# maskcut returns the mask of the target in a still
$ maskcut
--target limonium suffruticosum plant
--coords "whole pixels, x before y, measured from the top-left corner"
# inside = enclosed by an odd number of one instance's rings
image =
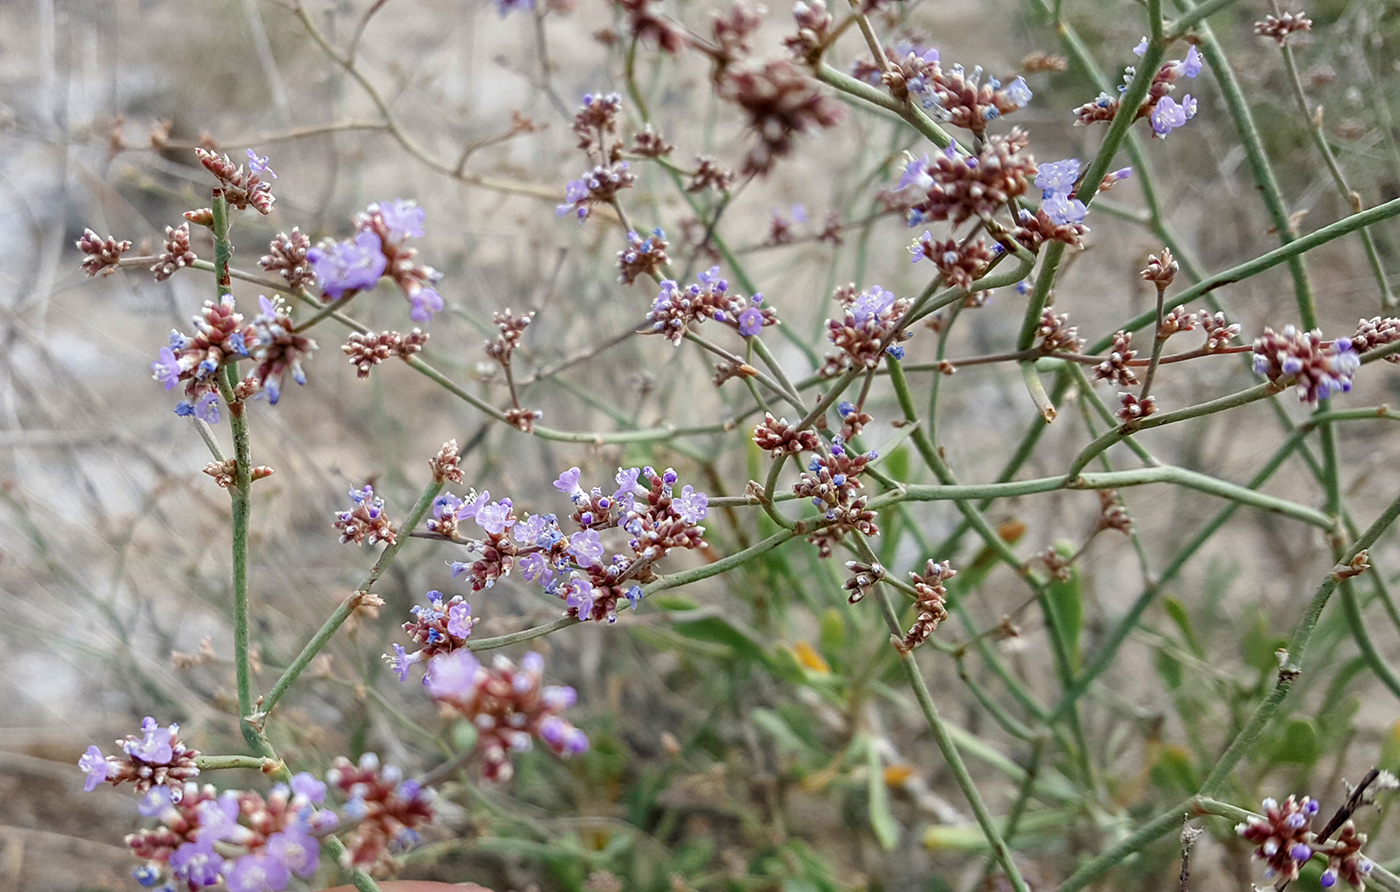
[[[129,784],[143,822],[126,836],[143,887],[273,892],[343,875],[361,891],[399,870],[422,842],[466,838],[461,808],[479,800],[508,815],[510,784],[622,759],[598,686],[537,639],[599,633],[731,658],[798,690],[817,719],[755,705],[748,733],[771,735],[808,792],[855,790],[864,798],[860,834],[891,854],[910,844],[981,855],[946,878],[947,887],[1076,890],[1097,882],[1147,882],[1145,866],[1179,858],[1180,884],[1218,882],[1192,846],[1203,829],[1268,882],[1400,890],[1382,858],[1389,771],[1375,770],[1353,788],[1271,768],[1342,758],[1354,735],[1329,730],[1354,677],[1400,698],[1400,680],[1382,649],[1400,628],[1380,548],[1400,513],[1400,490],[1386,474],[1359,475],[1346,464],[1348,431],[1395,417],[1371,400],[1400,351],[1381,228],[1400,216],[1400,198],[1367,206],[1319,124],[1309,134],[1348,210],[1303,232],[1263,143],[1248,93],[1211,27],[1230,2],[1131,7],[1137,42],[1106,43],[1098,60],[1057,2],[1029,4],[1064,44],[1003,72],[963,59],[960,46],[920,34],[917,11],[893,0],[799,1],[779,16],[740,4],[708,13],[655,0],[613,0],[593,76],[611,83],[571,103],[555,90],[544,25],[586,17],[570,3],[497,2],[503,25],[534,20],[542,82],[575,151],[558,182],[532,189],[466,173],[473,146],[454,165],[412,139],[349,48],[325,31],[316,9],[291,6],[308,38],[365,90],[405,155],[467,184],[542,198],[530,228],[535,273],[548,277],[540,240],[594,245],[580,278],[628,321],[622,335],[572,352],[552,315],[582,309],[525,295],[478,318],[479,282],[435,256],[426,198],[382,196],[338,225],[298,213],[313,186],[276,173],[262,146],[192,149],[204,195],[152,256],[132,256],[132,241],[87,230],[77,244],[88,277],[123,271],[198,285],[205,296],[186,328],[149,334],[150,374],[211,455],[203,470],[230,498],[233,700],[245,754],[212,755],[168,716],[149,717],[110,754],[93,744],[79,760],[87,790]],[[262,459],[259,438],[314,394],[337,345],[366,387],[408,387],[392,359],[459,402],[476,428],[416,458],[411,472],[357,481],[323,525],[364,577],[262,684],[258,626],[272,582],[249,573],[259,495],[284,477]],[[1202,641],[1224,622],[1177,583],[1238,511],[1312,531],[1307,547],[1327,561],[1302,606],[1271,602],[1237,676],[1213,668]],[[314,773],[300,747],[283,747],[300,683],[320,677],[335,641],[388,628],[382,663],[359,666],[355,694],[433,743],[436,766],[410,775],[358,743]],[[1168,219],[1153,160],[1160,152],[1203,168],[1222,133],[1238,140],[1251,177],[1278,244],[1212,272]],[[844,202],[814,223],[801,205],[744,220],[746,200],[859,128],[881,146]],[[1371,278],[1360,322],[1340,328],[1308,259],[1338,242],[1364,251]],[[998,467],[976,483],[956,411],[984,381],[1004,385],[1010,426],[978,446]],[[788,828],[766,839],[782,856],[748,863],[756,888],[846,886],[814,850],[789,847]],[[1320,120],[1292,55],[1308,16],[1275,8],[1252,29],[1286,73],[1305,123]],[[1221,415],[1271,446],[1223,469],[1167,437],[1202,430]],[[1278,267],[1292,279],[1291,307],[1257,326],[1225,304],[1231,288]],[[719,142],[684,129],[664,103],[667,78],[693,79],[730,132]],[[1133,706],[1114,684],[1126,661],[1151,653],[1177,723]],[[1072,267],[1093,262],[1147,294],[1138,314],[1085,299]],[[776,273],[761,258],[794,249],[832,252],[826,287]],[[590,869],[569,888],[621,888],[605,833],[570,855]],[[549,474],[527,475],[524,453],[477,464],[478,446],[497,428],[515,450],[548,445]],[[880,728],[896,714],[915,714],[934,745],[918,765]],[[676,859],[665,880],[631,877],[637,888],[714,884],[709,854]],[[1082,520],[1034,527],[1016,517],[1036,498],[1090,506]],[[1090,591],[1092,560],[1126,554],[1112,610]],[[403,555],[430,553],[435,574],[407,608]],[[1048,73],[1073,67],[1086,91],[1071,104],[1050,105]],[[1143,726],[1151,754],[1127,770],[1126,717]],[[492,144],[539,138],[542,126],[518,113]],[[637,408],[607,389],[649,363]],[[475,320],[486,341],[429,337],[459,317]],[[773,618],[773,589],[810,608],[805,619]],[[714,578],[733,579],[738,608],[706,601]],[[1167,491],[1192,508],[1164,519],[1146,494]],[[1152,251],[1129,257],[1118,231],[1147,230]],[[561,407],[560,392],[600,421],[576,426]],[[212,773],[260,770],[264,783],[220,783]],[[973,734],[950,708],[968,703],[988,732]],[[483,652],[533,642],[539,649],[506,657]],[[663,750],[695,757],[666,729]],[[911,869],[865,867],[886,881]],[[780,795],[763,804],[779,829]],[[1160,845],[1187,821],[1179,848]],[[647,402],[663,384],[680,396]]]

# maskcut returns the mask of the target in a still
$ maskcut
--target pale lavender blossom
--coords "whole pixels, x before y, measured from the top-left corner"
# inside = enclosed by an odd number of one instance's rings
[[[738,332],[745,337],[751,337],[759,334],[763,326],[763,315],[761,310],[756,307],[749,307],[740,313],[738,319]]]
[[[254,150],[250,148],[247,152],[248,164],[250,171],[262,175],[266,175],[274,179],[278,178],[276,172],[271,169],[269,165],[269,156],[263,156],[259,157]]]
[[[575,533],[570,539],[570,544],[567,551],[576,557],[580,566],[589,567],[596,565],[604,552],[604,547],[601,543],[599,533],[595,530],[590,529]]]
[[[577,577],[570,581],[568,588],[568,593],[565,600],[569,607],[575,608],[580,619],[585,619],[592,613],[594,600],[593,587],[589,580]]]
[[[471,635],[473,624],[469,605],[464,602],[460,602],[449,606],[447,613],[446,629],[451,636],[465,639]]]
[[[227,866],[225,861],[213,848],[214,840],[210,837],[201,836],[198,841],[182,843],[170,856],[168,864],[174,877],[194,889],[212,886],[218,883]],[[246,887],[236,888],[231,880],[224,878],[229,892],[265,892],[266,887]]]
[[[513,502],[508,498],[504,498],[497,502],[485,502],[478,498],[476,504],[475,520],[480,527],[488,533],[495,535],[501,534],[507,529],[515,525],[516,520],[511,514]],[[483,499],[490,494],[483,493]]]
[[[1052,221],[1058,225],[1081,224],[1085,218],[1087,210],[1083,202],[1077,199],[1071,199],[1059,194],[1054,194],[1043,201],[1042,208]]]
[[[312,877],[319,865],[320,841],[313,836],[302,823],[294,823],[285,830],[268,837],[266,848],[267,854],[283,864],[293,873],[302,878]]]
[[[179,359],[171,348],[163,347],[159,352],[159,358],[151,364],[154,379],[163,383],[166,391],[173,389],[179,381],[181,370]]]
[[[279,892],[286,887],[290,879],[288,866],[271,855],[266,854],[260,855],[248,854],[242,856],[233,862],[233,867],[227,870],[224,881],[228,892]]]
[[[683,521],[689,524],[695,524],[704,519],[707,513],[708,498],[706,494],[694,490],[692,486],[688,484],[682,488],[681,495],[673,500],[673,506]]]
[[[171,741],[179,727],[173,724],[168,731],[159,727],[153,717],[148,716],[143,719],[141,728],[143,737],[140,741],[128,740],[123,746],[127,754],[154,765],[168,765],[173,757]]]
[[[1060,161],[1041,163],[1038,167],[1034,185],[1043,190],[1043,197],[1048,198],[1053,194],[1064,194],[1070,191],[1079,177],[1081,166],[1079,159],[1069,158]]]
[[[434,314],[442,311],[446,307],[443,299],[433,288],[423,288],[410,298],[411,302],[410,318],[414,321],[424,323],[430,321]]]
[[[1166,137],[1175,129],[1185,125],[1187,121],[1195,116],[1197,109],[1197,101],[1188,93],[1179,105],[1171,96],[1165,96],[1157,103],[1150,116],[1151,124],[1156,137]]]
[[[891,292],[883,289],[879,286],[873,286],[870,290],[860,294],[852,304],[850,309],[855,325],[863,325],[867,320],[876,318],[892,307],[895,301],[895,295]]]
[[[90,745],[84,755],[79,759],[78,764],[80,768],[85,774],[85,791],[90,792],[107,779],[109,771],[106,757],[96,745]]]
[[[387,262],[380,237],[372,231],[360,231],[353,241],[336,242],[310,249],[307,253],[307,258],[320,281],[324,296],[332,300],[338,299],[348,290],[372,289],[384,272]]]
[[[422,238],[424,234],[423,225],[426,214],[425,210],[414,201],[400,198],[378,203],[377,207],[380,216],[389,230],[389,236],[397,242],[407,238]]]

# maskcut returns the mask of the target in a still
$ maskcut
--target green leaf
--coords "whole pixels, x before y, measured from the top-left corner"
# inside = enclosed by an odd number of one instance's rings
[[[1158,676],[1169,691],[1176,691],[1181,687],[1183,680],[1183,668],[1179,660],[1174,657],[1163,648],[1158,648],[1154,655],[1154,662]]]
[[[820,756],[820,751],[812,740],[806,739],[777,712],[764,708],[755,708],[749,714],[749,719],[763,731],[773,738],[779,751],[810,758]]]
[[[1182,633],[1184,643],[1195,656],[1204,659],[1205,652],[1194,630],[1192,622],[1183,604],[1177,598],[1167,596],[1164,600],[1164,606],[1168,615]]]
[[[1266,675],[1271,675],[1278,670],[1278,662],[1276,652],[1287,645],[1286,639],[1277,636],[1270,631],[1264,610],[1256,610],[1253,621],[1246,629],[1241,641],[1243,657],[1246,663]]]
[[[833,671],[839,671],[844,665],[844,653],[846,645],[846,624],[842,612],[833,608],[824,612],[820,620],[819,645],[821,654],[833,668]]]
[[[875,748],[867,738],[864,742],[868,772],[868,809],[871,828],[882,849],[892,852],[898,843],[900,831],[899,825],[893,814],[883,770]]]
[[[1316,726],[1311,719],[1304,717],[1294,717],[1289,719],[1281,738],[1271,751],[1271,759],[1275,762],[1309,765],[1315,763],[1322,753]]]
[[[762,639],[757,633],[747,629],[742,629],[735,623],[722,617],[712,615],[693,620],[688,619],[681,615],[673,619],[671,628],[680,635],[700,641],[726,645],[732,649],[736,655],[750,662],[768,662]]]
[[[1193,767],[1188,752],[1180,746],[1172,745],[1163,748],[1150,773],[1153,782],[1164,789],[1182,794],[1193,793],[1198,790],[1200,782]]]

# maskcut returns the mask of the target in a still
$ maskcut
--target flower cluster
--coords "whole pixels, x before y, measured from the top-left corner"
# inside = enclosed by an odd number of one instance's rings
[[[753,294],[752,304],[741,295],[729,293],[729,282],[720,276],[720,268],[716,266],[697,275],[697,283],[682,288],[674,280],[662,280],[659,293],[646,317],[651,326],[649,333],[661,334],[678,347],[692,323],[696,325],[711,320],[733,327],[743,338],[757,335],[763,327],[778,324],[777,315],[771,307],[764,306],[762,294]]]
[[[813,80],[805,75],[792,63],[786,60],[771,60],[765,63],[731,68],[724,71],[716,85],[717,96],[741,107],[747,114],[751,131],[759,142],[746,156],[743,168],[745,174],[760,175],[769,173],[778,159],[791,154],[797,134],[835,127],[842,118],[842,106],[824,94]]]
[[[1329,343],[1322,340],[1320,331],[1302,332],[1288,324],[1280,334],[1267,327],[1254,344],[1253,370],[1278,386],[1291,377],[1300,401],[1314,405],[1336,393],[1350,390],[1353,376],[1360,366],[1360,359],[1349,338],[1339,338]]]
[[[229,790],[219,795],[212,785],[185,784],[183,789],[153,788],[140,803],[141,815],[158,820],[158,826],[129,834],[126,840],[133,853],[146,863],[132,874],[145,887],[167,880],[169,890],[178,886],[194,891],[221,883],[231,892],[278,892],[287,888],[293,875],[309,880],[320,866],[320,837],[340,824],[335,812],[316,808],[325,800],[326,786],[307,772],[294,776],[288,784],[276,784],[265,798],[257,792]]]
[[[785,418],[777,419],[770,413],[765,413],[765,419],[756,426],[753,437],[755,444],[761,449],[767,450],[775,458],[787,454],[795,454],[805,451],[817,451],[819,444],[819,438],[815,431],[809,429],[798,431]]]
[[[499,333],[495,339],[486,342],[486,354],[504,367],[509,367],[514,349],[518,347],[524,332],[532,322],[535,315],[534,311],[521,315],[515,314],[507,307],[506,310],[494,312],[493,321]]]
[[[858,477],[877,456],[874,451],[863,454],[851,453],[839,436],[832,439],[829,454],[814,456],[792,489],[796,496],[808,499],[821,511],[825,525],[808,539],[817,546],[820,557],[829,557],[835,544],[853,529],[871,537],[879,534],[875,513],[867,508],[867,500],[856,493],[863,487]]]
[[[478,733],[476,751],[482,759],[484,777],[491,781],[507,781],[514,772],[507,755],[512,751],[528,750],[536,738],[557,755],[567,756],[585,752],[589,745],[586,734],[558,714],[576,704],[576,694],[572,687],[542,685],[544,660],[538,653],[527,653],[519,666],[498,655],[489,667],[482,665],[469,650],[459,650],[432,658],[425,681],[429,693],[448,710],[468,720]]]
[[[1392,317],[1373,317],[1359,320],[1356,332],[1351,338],[1352,348],[1359,357],[1373,350],[1400,340],[1400,319]],[[1392,363],[1400,363],[1400,354],[1391,353],[1384,357],[1385,361]]]
[[[394,765],[382,765],[375,753],[365,753],[356,764],[343,757],[338,757],[326,775],[326,782],[348,799],[343,809],[346,820],[355,822],[355,828],[344,838],[352,866],[368,869],[385,862],[392,852],[406,850],[420,841],[415,828],[434,819],[432,804],[436,797],[435,791],[412,780],[404,780],[401,771]]]
[[[1196,78],[1204,64],[1199,53],[1192,45],[1183,60],[1171,60],[1164,62],[1154,76],[1147,95],[1137,111],[1134,119],[1146,117],[1150,120],[1154,138],[1163,138],[1195,116],[1197,101],[1187,93],[1179,104],[1172,96],[1176,81],[1183,77]],[[1116,114],[1122,100],[1102,92],[1096,99],[1075,109],[1076,126],[1110,121]],[[1118,88],[1120,94],[1125,92],[1136,76],[1136,69],[1130,66],[1126,71],[1123,84]],[[1143,38],[1134,51],[1139,56],[1145,55],[1148,38]]]
[[[947,620],[945,582],[957,574],[948,561],[938,562],[929,559],[922,574],[911,572],[910,577],[916,592],[915,604],[918,614],[914,623],[902,639],[891,637],[894,645],[901,653],[908,653],[928,639],[939,624]]]
[[[1109,354],[1103,361],[1094,366],[1093,373],[1094,380],[1106,380],[1119,386],[1126,387],[1138,384],[1138,378],[1129,365],[1138,352],[1131,348],[1132,334],[1121,330],[1114,335]]]
[[[975,280],[981,276],[989,263],[1000,250],[1000,246],[989,247],[983,238],[969,239],[960,243],[954,239],[943,241],[934,241],[930,232],[926,230],[922,237],[916,240],[910,248],[915,264],[926,257],[935,265],[948,285],[970,290]]]
[[[259,266],[266,271],[275,273],[281,276],[293,290],[309,287],[315,284],[316,274],[307,258],[311,248],[310,239],[295,226],[290,233],[278,233],[269,244],[269,253],[259,259]]]
[[[668,244],[663,231],[659,227],[644,238],[635,232],[629,231],[627,248],[618,252],[619,282],[630,286],[639,276],[659,277],[661,271],[670,261],[667,253]]]
[[[419,650],[410,652],[397,643],[392,645],[394,653],[383,658],[389,663],[401,681],[406,680],[411,666],[416,663],[427,661],[438,655],[450,653],[464,645],[476,621],[471,614],[471,608],[459,594],[447,600],[441,591],[427,592],[427,606],[415,605],[410,611],[414,619],[404,623],[402,628],[414,642],[420,645]]]
[[[632,187],[637,177],[629,171],[629,162],[622,161],[613,164],[597,165],[579,179],[569,181],[566,185],[565,201],[556,207],[556,214],[561,217],[573,213],[580,222],[586,220],[595,204],[612,204],[621,191]]]
[[[708,511],[708,497],[687,484],[676,494],[677,475],[669,468],[663,473],[636,467],[618,470],[617,489],[606,492],[597,486],[587,492],[579,485],[580,469],[565,471],[555,482],[555,487],[570,498],[576,508],[570,518],[580,529],[566,536],[556,515],[527,514],[518,518],[510,498],[493,501],[488,491],[464,500],[448,494],[435,501],[430,530],[458,535],[461,522],[473,520],[484,535],[466,544],[479,556],[474,560],[451,562],[453,577],[467,576],[475,592],[490,587],[519,565],[523,579],[536,583],[566,604],[566,615],[583,620],[615,622],[619,604],[624,600],[634,608],[642,596],[641,584],[655,577],[651,566],[675,548],[691,549],[705,547],[701,523]],[[600,532],[616,528],[628,533],[627,553],[608,554]]]
[[[904,210],[909,226],[938,221],[949,221],[955,226],[971,218],[988,220],[1010,201],[1024,194],[1037,169],[1033,158],[1020,152],[1029,143],[1026,133],[1014,128],[1009,134],[989,137],[976,155],[963,154],[952,144],[946,150],[918,159],[910,158],[906,164],[897,189],[884,195],[887,205]]]
[[[384,510],[383,499],[376,496],[372,486],[367,484],[362,489],[350,491],[352,506],[350,510],[337,512],[334,527],[341,530],[340,542],[361,545],[367,543],[372,546],[380,542],[392,544],[396,541],[397,533]]]
[[[190,244],[189,222],[174,228],[167,226],[165,230],[165,240],[163,250],[156,262],[150,268],[157,282],[170,278],[177,271],[192,264],[198,259]]]
[[[162,382],[168,392],[181,382],[185,383],[184,398],[174,410],[181,415],[194,415],[211,423],[218,422],[218,400],[216,374],[223,365],[249,355],[249,345],[256,341],[259,332],[251,325],[245,326],[241,315],[236,312],[233,296],[226,293],[220,302],[206,301],[201,313],[192,319],[196,334],[190,336],[174,330],[170,333],[168,346],[161,348],[158,359],[152,362],[153,379]]]
[[[1329,863],[1319,882],[1324,889],[1333,887],[1339,877],[1358,890],[1365,890],[1365,881],[1374,864],[1359,852],[1368,838],[1357,830],[1349,819],[1339,828],[1335,839],[1322,840],[1310,825],[1319,812],[1319,803],[1306,796],[1299,800],[1290,795],[1282,804],[1271,798],[1262,802],[1263,817],[1257,816],[1235,827],[1239,835],[1257,846],[1253,855],[1266,863],[1266,878],[1282,883],[1297,880],[1301,866],[1316,854],[1322,854]]]
[[[90,792],[103,782],[119,785],[130,781],[138,792],[145,792],[156,786],[179,788],[189,779],[200,774],[196,762],[199,752],[189,748],[179,739],[176,723],[162,729],[151,716],[143,719],[140,735],[130,735],[116,742],[123,752],[124,756],[105,756],[96,745],[91,745],[78,762],[86,776],[85,789]]]
[[[350,334],[341,349],[349,358],[349,363],[356,367],[358,378],[368,378],[371,368],[394,356],[405,359],[421,351],[430,336],[417,328],[405,335],[396,331],[385,331],[377,335],[355,332]]]
[[[827,319],[828,339],[844,353],[840,358],[841,367],[874,368],[881,360],[882,352],[886,352],[898,359],[903,357],[905,349],[897,344],[911,336],[908,331],[899,331],[898,325],[913,303],[910,298],[896,298],[893,293],[876,285],[864,292],[856,293],[853,286],[837,290],[836,298],[843,306],[843,317]]]
[[[875,85],[883,85],[900,100],[912,98],[939,120],[980,135],[984,133],[988,122],[1027,106],[1032,98],[1032,92],[1022,77],[1018,76],[1006,84],[993,77],[984,78],[983,68],[976,66],[970,73],[957,63],[944,70],[938,50],[902,43],[885,49],[888,67],[884,70],[871,62],[862,60],[854,64],[852,75]]]
[[[417,262],[417,248],[406,245],[409,238],[422,238],[425,211],[411,200],[394,199],[370,205],[354,219],[357,233],[352,239],[341,241],[328,240],[304,252],[321,288],[323,301],[334,302],[360,291],[374,288],[381,277],[391,278],[410,303],[410,318],[424,324],[445,307],[443,299],[432,286],[442,277],[437,271]],[[273,267],[285,273],[287,262],[295,260],[296,250],[292,236],[279,235],[274,242],[273,253],[263,260],[273,260]],[[278,259],[278,246],[283,239],[293,246],[287,257]]]
[[[253,366],[243,381],[257,392],[266,392],[269,403],[276,405],[280,397],[282,376],[289,371],[297,385],[305,385],[306,379],[301,363],[302,359],[318,348],[316,342],[297,331],[280,297],[270,298],[259,295],[260,312],[251,325],[254,337],[249,345]]]
[[[1269,14],[1262,20],[1254,23],[1254,31],[1257,35],[1273,39],[1280,47],[1286,44],[1291,34],[1311,30],[1313,22],[1305,13],[1282,12],[1278,15]]]
[[[119,241],[112,236],[103,239],[91,229],[85,229],[83,236],[75,243],[79,250],[85,255],[80,267],[90,278],[100,274],[104,276],[112,274],[118,267],[122,255],[132,247],[132,242],[125,240]]]
[[[260,157],[251,149],[247,149],[248,169],[246,173],[241,165],[234,164],[228,157],[198,146],[195,151],[202,165],[219,180],[220,186],[218,190],[230,206],[242,210],[251,206],[263,215],[268,215],[275,200],[271,192],[271,184],[262,179],[264,174],[273,179],[278,178],[268,165],[266,156]]]
[[[1056,314],[1051,307],[1045,307],[1042,311],[1040,323],[1037,328],[1036,334],[1038,339],[1037,348],[1041,353],[1048,354],[1056,352],[1063,352],[1080,353],[1085,342],[1078,335],[1077,327],[1068,325],[1069,314]]]

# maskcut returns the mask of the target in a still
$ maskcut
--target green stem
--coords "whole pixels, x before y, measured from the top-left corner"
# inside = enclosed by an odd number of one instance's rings
[[[1201,787],[1201,794],[1211,795],[1217,792],[1234,768],[1254,744],[1282,702],[1300,671],[1302,660],[1323,609],[1330,597],[1344,577],[1341,573],[1360,552],[1370,548],[1400,515],[1400,497],[1396,497],[1388,507],[1343,554],[1337,565],[1319,587],[1291,639],[1287,651],[1288,665],[1281,668],[1274,689],[1255,711],[1248,722],[1223,753]]]
[[[278,760],[258,756],[238,755],[201,755],[196,758],[196,765],[201,771],[235,769],[251,769],[270,774],[277,770],[282,763]]]
[[[260,726],[291,685],[328,643],[338,629],[360,604],[363,598],[392,563],[399,551],[431,507],[434,500],[443,488],[443,481],[433,481],[422,493],[403,522],[393,543],[387,546],[357,590],[341,603],[284,671],[272,688],[260,701],[258,721]]]

